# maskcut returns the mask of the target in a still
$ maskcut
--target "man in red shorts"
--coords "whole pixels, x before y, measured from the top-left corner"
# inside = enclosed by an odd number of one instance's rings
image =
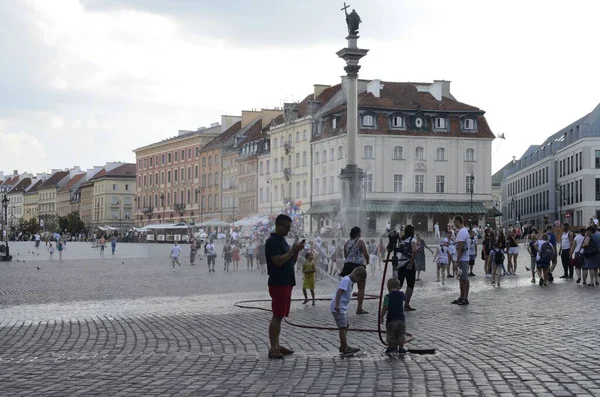
[[[272,299],[272,308],[273,316],[269,328],[270,349],[268,354],[269,358],[280,359],[287,355],[293,354],[294,351],[279,345],[279,338],[282,319],[289,316],[292,290],[295,285],[295,263],[299,253],[304,247],[304,240],[298,244],[293,244],[291,249],[285,238],[289,232],[291,227],[292,221],[289,216],[282,214],[276,218],[275,225],[275,233],[272,232],[265,245],[265,253],[269,280],[268,278],[269,293]]]

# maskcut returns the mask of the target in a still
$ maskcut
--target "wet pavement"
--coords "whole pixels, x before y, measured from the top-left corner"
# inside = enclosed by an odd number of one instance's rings
[[[0,395],[14,396],[77,395],[139,395],[252,396],[256,395],[481,396],[596,396],[600,395],[600,364],[597,360],[600,288],[577,286],[573,280],[558,280],[547,288],[532,284],[524,266],[530,258],[520,257],[519,275],[503,277],[501,288],[491,287],[489,278],[473,277],[469,307],[449,304],[458,294],[458,280],[447,279],[445,287],[436,282],[432,258],[428,256],[427,271],[417,285],[412,305],[418,310],[407,314],[407,330],[416,336],[410,347],[438,349],[436,355],[387,358],[375,333],[349,333],[350,344],[363,347],[363,355],[342,359],[337,353],[337,332],[283,326],[282,341],[297,352],[281,361],[270,361],[266,356],[269,313],[233,307],[240,300],[268,299],[265,274],[246,271],[245,261],[236,272],[224,272],[221,259],[217,261],[216,273],[209,273],[204,260],[191,267],[187,260],[188,247],[184,245],[181,271],[172,272],[169,259],[170,245],[149,244],[119,244],[114,258],[108,250],[104,258],[87,243],[69,243],[64,260],[49,260],[43,246],[36,252],[30,243],[10,244],[16,261],[0,264]],[[290,320],[302,325],[334,326],[326,301],[318,301],[315,307],[294,301]],[[376,299],[365,302],[369,315],[350,314],[351,327],[376,329]],[[335,280],[326,276],[317,283],[317,296],[328,299],[335,289]],[[381,270],[369,275],[367,293],[379,294]],[[482,274],[482,263],[478,260],[475,273]],[[269,308],[269,302],[256,302],[256,306]],[[294,288],[294,297],[301,297],[300,287]]]

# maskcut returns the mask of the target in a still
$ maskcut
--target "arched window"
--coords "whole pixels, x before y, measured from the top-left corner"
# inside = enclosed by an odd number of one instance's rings
[[[418,160],[424,160],[424,148],[422,147],[417,147],[415,150],[415,159]]]
[[[402,116],[393,116],[391,119],[391,123],[393,128],[404,128],[404,120]]]
[[[393,159],[395,159],[399,160],[403,159],[403,147],[401,146],[395,146],[394,149],[393,155]]]
[[[469,118],[465,119],[464,118],[463,125],[464,129],[467,130],[474,130],[475,128],[475,123],[473,119]]]
[[[284,138],[282,135],[280,138],[280,143],[279,141],[280,147],[284,147]]]
[[[437,148],[436,151],[436,161],[444,161],[445,159],[445,148]]]
[[[338,159],[343,159],[343,148],[344,147],[340,146],[338,148]]]
[[[206,166],[206,157],[203,157],[202,160],[202,165],[203,167]]]
[[[373,146],[371,145],[365,145],[363,149],[363,158],[368,159],[374,159],[374,155]]]
[[[475,152],[474,149],[470,148],[466,150],[465,157],[465,161],[475,161],[474,159],[475,155],[474,157]]]
[[[322,155],[322,162],[326,162],[327,160],[327,150],[323,150]]]
[[[374,116],[370,114],[369,114],[362,116],[362,122],[363,126],[368,127],[373,127],[375,123],[374,118]]]

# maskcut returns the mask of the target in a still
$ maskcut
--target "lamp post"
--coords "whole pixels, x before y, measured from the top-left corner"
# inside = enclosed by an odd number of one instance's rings
[[[470,178],[470,225],[472,228],[473,224],[472,220],[473,214],[473,202],[474,184],[474,180],[475,178],[473,173],[471,173]]]
[[[5,239],[5,251],[3,257],[2,255],[2,260],[5,261],[9,261],[13,258],[10,255],[8,240],[8,233],[6,229],[8,223],[7,219],[7,215],[8,203],[9,201],[6,194],[4,194],[4,196],[2,200],[2,207],[4,216],[3,217],[3,232]]]
[[[164,203],[164,193],[161,193],[160,197],[161,201],[162,213],[162,217],[161,222],[165,221],[164,220],[164,212],[165,208]]]
[[[96,220],[96,228],[99,228],[99,221],[100,205],[98,201],[96,204],[95,210]]]
[[[233,193],[232,202],[232,209],[233,213],[232,218],[232,222],[235,222],[235,193],[236,185],[231,185],[230,188],[231,189]]]

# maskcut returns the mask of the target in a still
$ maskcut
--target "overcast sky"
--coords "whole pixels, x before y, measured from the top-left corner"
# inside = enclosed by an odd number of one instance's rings
[[[311,92],[313,83],[336,84],[343,73],[343,61],[334,53],[345,46],[346,29],[341,0],[40,0],[34,1],[0,0],[0,54],[0,170],[41,171],[78,165],[85,168],[111,161],[134,161],[133,149],[176,134],[178,129],[195,129],[220,120],[220,114],[239,114],[242,109],[281,106],[283,101],[299,100]],[[458,100],[484,109],[490,126],[496,134],[504,133],[507,140],[494,142],[492,153],[494,171],[535,144],[592,110],[600,101],[600,83],[598,78],[597,17],[600,13],[600,2],[595,1],[367,0],[347,1],[362,16],[360,47],[371,50],[362,61],[361,78],[406,81],[452,80],[451,91]]]

